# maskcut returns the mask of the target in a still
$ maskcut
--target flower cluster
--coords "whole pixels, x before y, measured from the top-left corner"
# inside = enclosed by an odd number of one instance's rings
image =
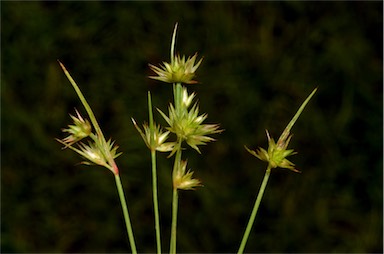
[[[196,71],[202,62],[202,58],[195,64],[197,56],[197,53],[194,55],[187,58],[183,55],[182,57],[174,54],[175,41],[177,28],[177,24],[176,23],[174,30],[172,38],[171,49],[171,63],[164,62],[160,67],[154,66],[156,65],[149,64],[149,67],[159,76],[150,76],[150,78],[154,79],[168,83],[177,83],[194,84],[198,81],[193,80]]]
[[[271,168],[276,168],[278,167],[282,168],[286,168],[295,172],[300,172],[299,170],[295,169],[294,164],[290,161],[285,158],[289,156],[297,153],[292,149],[287,149],[289,143],[292,136],[292,134],[283,140],[279,140],[277,144],[275,143],[274,139],[270,137],[268,130],[266,130],[268,141],[269,146],[268,147],[268,152],[264,149],[259,147],[256,151],[251,150],[245,146],[246,150],[260,160],[268,162]]]
[[[268,162],[269,168],[275,168],[279,167],[288,169],[295,172],[300,172],[299,170],[295,169],[294,164],[285,157],[287,157],[296,154],[293,149],[287,149],[292,136],[290,133],[290,131],[307,104],[316,92],[317,88],[312,91],[312,92],[301,105],[296,113],[286,127],[276,143],[273,138],[271,138],[268,131],[266,131],[269,145],[267,150],[259,147],[256,151],[252,150],[245,146],[245,149],[250,153],[259,159]]]
[[[174,171],[173,181],[173,185],[175,189],[189,190],[193,190],[195,187],[202,186],[200,181],[197,179],[192,178],[193,174],[194,173],[190,170],[186,171],[187,166],[187,162],[186,160],[182,160],[179,166],[179,170]]]
[[[158,76],[150,76],[150,78],[173,84],[174,102],[169,105],[168,110],[168,115],[158,109],[160,114],[169,125],[164,132],[160,126],[144,124],[144,132],[139,128],[134,120],[132,119],[135,126],[149,149],[165,152],[171,152],[169,156],[170,157],[177,153],[181,153],[182,147],[182,143],[185,142],[192,148],[200,153],[199,146],[215,140],[210,135],[222,132],[221,131],[218,124],[206,124],[202,123],[207,119],[207,114],[199,114],[199,107],[197,102],[192,103],[197,94],[193,93],[189,94],[187,88],[181,84],[196,84],[195,73],[203,59],[197,60],[197,53],[192,56],[187,57],[174,54],[175,42],[177,27],[176,23],[173,34],[171,45],[171,59],[170,63],[165,62],[159,67],[149,64],[149,66]],[[186,161],[182,161],[180,156],[176,156],[173,176],[174,188],[190,190],[194,187],[200,186],[200,181],[192,178],[193,172],[186,170]],[[170,133],[176,134],[176,140],[172,142],[166,142]],[[151,109],[150,96],[149,99],[150,121],[152,116]]]
[[[67,144],[67,146],[74,144],[84,138],[88,137],[91,133],[92,128],[91,125],[88,120],[84,120],[76,109],[75,109],[77,116],[77,117],[70,115],[70,116],[74,122],[74,125],[69,125],[67,129],[63,129],[63,132],[66,132],[70,134],[69,136],[62,140]]]
[[[76,109],[77,117],[70,115],[74,122],[74,125],[69,125],[67,129],[63,129],[63,132],[67,132],[71,135],[61,140],[56,138],[56,140],[64,145],[64,148],[69,148],[79,154],[87,160],[82,162],[82,164],[91,165],[99,165],[107,168],[117,175],[118,171],[113,159],[117,157],[122,153],[117,153],[118,146],[115,146],[111,140],[106,141],[97,134],[92,133],[92,128],[90,122],[82,117]],[[90,138],[87,144],[78,141],[88,137]],[[73,146],[75,143],[79,143],[77,148]]]
[[[156,150],[162,152],[167,152],[172,151],[174,146],[174,142],[165,142],[168,138],[170,131],[168,131],[164,132],[160,125],[156,125],[152,131],[150,127],[147,123],[143,123],[144,133],[137,124],[135,120],[132,117],[132,123],[133,121],[135,127],[143,139],[148,148],[152,150]],[[153,145],[151,142],[151,137],[153,137]]]
[[[178,55],[174,57],[171,61],[171,63],[163,62],[163,66],[158,67],[151,64],[149,64],[150,68],[159,76],[150,76],[150,78],[158,80],[169,83],[176,83],[181,82],[179,83],[193,84],[198,82],[192,79],[195,77],[195,72],[203,60],[201,59],[195,64],[196,59],[197,57],[197,53],[193,56],[186,59],[185,60],[185,56],[181,57]]]
[[[218,133],[222,131],[219,129],[219,125],[215,124],[203,124],[203,121],[207,118],[207,114],[199,115],[199,108],[197,102],[189,109],[195,94],[188,95],[187,88],[182,86],[182,93],[181,103],[177,106],[170,104],[169,109],[169,114],[168,116],[160,110],[159,111],[170,127],[166,128],[173,133],[175,133],[180,141],[185,141],[191,147],[200,153],[198,145],[203,145],[210,142],[215,140],[207,135]],[[176,151],[174,150],[172,154]]]

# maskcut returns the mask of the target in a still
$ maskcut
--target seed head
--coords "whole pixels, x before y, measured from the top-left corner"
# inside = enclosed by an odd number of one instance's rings
[[[195,74],[203,59],[200,59],[196,64],[197,52],[192,56],[190,56],[186,59],[185,55],[182,56],[174,54],[175,40],[177,28],[177,24],[176,23],[174,30],[172,38],[171,49],[171,63],[164,62],[160,67],[154,66],[156,65],[149,64],[149,66],[158,76],[150,76],[150,78],[162,81],[168,83],[179,83],[194,84],[198,82],[194,80]]]
[[[196,179],[193,178],[193,171],[189,170],[187,171],[186,169],[187,165],[187,161],[181,161],[180,164],[179,168],[174,172],[173,181],[174,188],[178,189],[187,190],[192,190],[196,187],[202,186],[200,180]]]
[[[296,154],[293,149],[286,149],[289,143],[292,136],[290,136],[285,140],[280,143],[276,144],[273,138],[270,137],[268,130],[266,130],[268,141],[269,146],[268,147],[268,152],[264,149],[259,147],[256,151],[251,150],[245,146],[245,149],[250,153],[261,160],[268,162],[273,169],[278,167],[282,168],[286,168],[295,172],[300,172],[299,170],[295,169],[294,164],[285,157]]]
[[[219,128],[219,124],[203,124],[204,120],[207,118],[207,114],[203,114],[199,115],[199,108],[197,103],[194,104],[190,110],[189,108],[195,95],[194,94],[188,95],[187,90],[184,86],[181,95],[182,93],[182,101],[177,110],[174,105],[170,104],[169,109],[169,115],[164,114],[160,109],[159,111],[160,113],[169,125],[167,129],[171,132],[176,134],[179,140],[188,142],[186,143],[200,153],[198,146],[200,145],[204,145],[209,142],[216,140],[208,136],[209,135],[222,132]],[[171,154],[177,151],[174,149]]]
[[[295,172],[300,172],[299,170],[295,169],[294,164],[290,161],[285,158],[287,157],[296,154],[293,149],[287,149],[292,136],[290,133],[290,131],[293,126],[302,112],[309,101],[316,92],[317,88],[312,91],[312,92],[301,105],[296,113],[286,127],[276,143],[275,143],[274,139],[270,137],[269,132],[266,130],[268,141],[268,151],[262,148],[258,148],[256,151],[252,150],[245,146],[245,149],[250,153],[261,160],[268,162],[270,167],[273,168],[279,167],[282,168],[286,168]]]
[[[84,120],[76,109],[75,109],[77,116],[77,117],[70,115],[74,122],[74,125],[69,125],[67,129],[63,129],[63,132],[66,132],[71,134],[62,140],[65,144],[65,148],[79,141],[84,138],[88,137],[91,133],[92,128],[90,122],[86,119]]]
[[[168,138],[170,131],[166,131],[164,132],[160,125],[155,125],[153,133],[154,140],[154,144],[152,146],[151,143],[151,130],[147,123],[143,124],[144,132],[140,129],[140,128],[136,123],[136,122],[132,117],[132,123],[133,121],[135,127],[143,139],[148,148],[152,150],[156,150],[162,152],[168,152],[173,150],[175,143],[173,142],[165,142]]]

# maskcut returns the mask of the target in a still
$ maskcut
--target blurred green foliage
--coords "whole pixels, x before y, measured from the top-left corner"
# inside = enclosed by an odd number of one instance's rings
[[[176,50],[188,56],[197,52],[205,58],[197,73],[200,84],[191,86],[189,90],[197,92],[202,112],[209,112],[208,122],[220,123],[225,132],[215,137],[219,140],[202,148],[202,156],[193,151],[186,152],[196,177],[202,180],[205,187],[181,193],[178,229],[178,251],[183,252],[235,252],[238,247],[266,166],[245,151],[243,144],[253,148],[266,145],[265,128],[277,138],[304,99],[316,87],[320,88],[293,129],[294,136],[290,146],[300,153],[291,159],[303,173],[298,175],[283,169],[273,171],[246,249],[250,252],[383,252],[383,160],[382,139],[383,93],[382,2],[290,2],[48,2],[1,2],[1,111],[2,124],[1,143],[1,252],[128,252],[129,248],[120,206],[112,174],[106,169],[76,165],[81,159],[68,149],[63,151],[54,138],[63,136],[61,129],[71,123],[68,113],[74,114],[74,107],[85,113],[75,93],[57,64],[57,58],[64,63],[83,91],[98,118],[106,136],[114,138],[124,154],[118,159],[139,252],[155,252],[155,245],[149,153],[129,119],[134,116],[140,123],[147,120],[146,91],[152,91],[154,105],[165,111],[172,97],[171,86],[148,79],[148,63],[156,64],[169,60],[170,39],[175,22],[180,22]],[[171,187],[170,178],[172,163],[163,153],[159,158],[159,187],[163,250],[168,251],[171,213]]]

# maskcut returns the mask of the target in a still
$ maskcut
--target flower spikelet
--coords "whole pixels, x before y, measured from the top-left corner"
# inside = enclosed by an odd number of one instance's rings
[[[266,130],[268,141],[268,151],[262,148],[258,148],[256,151],[252,150],[245,146],[245,149],[250,153],[261,160],[268,162],[270,168],[275,168],[279,167],[288,169],[295,172],[301,172],[295,168],[295,164],[285,158],[297,153],[292,149],[287,149],[287,148],[292,137],[290,131],[307,104],[316,92],[317,88],[312,91],[312,92],[301,105],[298,110],[294,116],[288,124],[278,139],[277,143],[275,143],[274,139],[270,137],[269,132]]]
[[[79,112],[75,109],[77,116],[77,117],[70,115],[70,116],[74,122],[74,125],[69,125],[67,129],[63,129],[63,132],[66,132],[70,134],[70,135],[63,139],[63,141],[66,145],[65,144],[65,148],[79,141],[84,138],[88,137],[91,133],[92,128],[90,123],[87,119],[83,119]]]
[[[186,170],[187,165],[187,161],[182,161],[181,160],[179,169],[175,171],[173,178],[173,182],[174,188],[185,190],[193,190],[195,187],[202,186],[200,180],[193,178],[193,172],[190,170]]]
[[[160,110],[159,111],[160,113],[169,125],[168,130],[176,134],[179,140],[185,141],[191,147],[200,153],[198,146],[200,145],[204,145],[209,142],[214,141],[214,139],[208,136],[209,135],[222,132],[221,131],[218,124],[203,124],[204,120],[207,118],[207,114],[203,114],[199,115],[199,108],[196,102],[189,110],[188,108],[191,104],[194,94],[188,95],[185,87],[183,87],[182,102],[178,109],[170,103],[169,110],[169,117]],[[172,154],[175,152],[174,150]]]
[[[166,131],[164,132],[160,125],[155,125],[153,133],[154,141],[153,145],[152,143],[151,145],[151,130],[148,124],[146,123],[143,124],[144,132],[142,131],[133,118],[132,119],[135,127],[141,136],[145,143],[148,148],[152,150],[156,150],[162,152],[168,152],[173,150],[175,143],[173,142],[165,142],[168,138],[170,131]]]
[[[97,147],[96,143],[89,142],[88,145],[80,142],[79,146],[81,153],[78,153],[84,157],[85,158],[89,160],[87,161],[83,161],[82,164],[90,165],[94,164],[106,167],[108,168],[108,164],[103,151]]]
[[[160,67],[154,66],[156,65],[149,64],[149,66],[158,76],[150,76],[148,77],[154,79],[168,83],[179,83],[194,84],[198,82],[195,79],[194,81],[195,73],[203,60],[201,58],[196,64],[197,52],[196,54],[187,58],[187,60],[185,56],[180,57],[180,55],[175,56],[171,63],[163,62],[163,65],[160,65]]]
[[[114,141],[110,140],[104,142],[97,136],[93,134],[90,134],[92,141],[88,141],[88,144],[82,143],[83,142],[78,143],[78,148],[71,145],[67,145],[63,140],[57,139],[56,140],[69,148],[77,153],[87,160],[80,163],[82,164],[89,165],[99,165],[105,167],[110,170],[115,174],[117,173],[116,166],[113,161],[109,160],[112,158],[113,160],[122,154],[117,152],[118,146],[114,144]]]
[[[158,76],[149,76],[150,78],[162,81],[168,83],[179,83],[194,84],[198,81],[193,80],[196,71],[202,62],[202,58],[197,62],[197,52],[192,56],[190,56],[186,59],[185,55],[182,56],[174,54],[175,42],[177,27],[177,23],[175,26],[171,44],[171,63],[164,62],[160,67],[154,66],[156,65],[149,64],[149,66]]]
[[[268,162],[273,169],[278,167],[282,168],[286,168],[295,172],[300,172],[299,170],[295,169],[294,164],[285,157],[287,157],[296,154],[293,149],[287,149],[289,143],[292,136],[290,136],[284,141],[281,140],[280,143],[276,144],[273,138],[271,138],[268,131],[266,130],[268,141],[269,146],[268,147],[268,151],[262,148],[259,148],[255,151],[251,150],[245,146],[246,150],[253,155],[259,159]]]

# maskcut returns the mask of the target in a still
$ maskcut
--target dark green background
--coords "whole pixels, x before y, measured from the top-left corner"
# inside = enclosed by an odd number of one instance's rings
[[[217,141],[202,148],[202,156],[193,151],[185,152],[195,176],[203,181],[205,187],[179,194],[178,251],[183,252],[236,252],[267,165],[246,152],[242,145],[267,147],[265,128],[277,139],[302,102],[315,87],[320,88],[292,130],[294,135],[290,146],[300,154],[291,157],[303,174],[277,169],[273,171],[246,248],[250,252],[383,252],[383,188],[382,118],[383,114],[382,37],[382,2],[347,2],[1,2],[1,9],[1,100],[1,160],[1,252],[130,252],[113,175],[103,168],[75,165],[82,159],[71,151],[62,151],[54,137],[64,137],[60,130],[72,122],[68,113],[74,114],[74,107],[86,114],[56,60],[62,61],[79,84],[97,116],[106,136],[114,138],[124,154],[118,159],[139,252],[155,252],[149,153],[130,121],[133,116],[141,123],[147,119],[146,92],[151,90],[155,107],[165,110],[172,97],[171,85],[147,79],[152,74],[147,64],[169,61],[170,39],[175,22],[179,22],[177,51],[188,56],[197,52],[205,58],[197,73],[200,84],[189,86],[190,91],[197,91],[202,112],[210,113],[207,122],[220,123],[225,132],[215,136]],[[171,199],[171,160],[159,154],[159,187],[163,249],[168,252],[169,244]]]

